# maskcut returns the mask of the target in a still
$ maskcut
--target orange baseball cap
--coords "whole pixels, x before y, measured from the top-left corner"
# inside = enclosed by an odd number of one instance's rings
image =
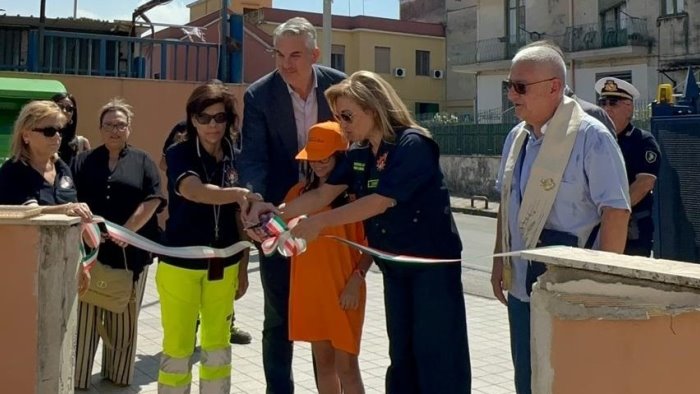
[[[308,138],[306,146],[297,154],[296,159],[303,160],[316,161],[323,160],[329,157],[337,151],[344,151],[348,149],[348,144],[341,131],[339,123],[331,121],[314,124],[309,130]]]

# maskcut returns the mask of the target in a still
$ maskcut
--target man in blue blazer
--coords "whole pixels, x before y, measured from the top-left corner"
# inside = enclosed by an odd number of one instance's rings
[[[281,203],[289,189],[300,180],[300,169],[295,157],[300,149],[305,146],[309,128],[315,123],[334,119],[323,92],[330,86],[343,80],[347,75],[333,69],[315,64],[320,54],[316,39],[316,29],[305,18],[293,18],[278,26],[273,33],[274,54],[277,69],[250,85],[244,96],[244,116],[242,130],[242,148],[239,161],[240,183],[276,205]],[[286,394],[294,392],[292,376],[292,345],[288,337],[288,308],[290,273],[290,262],[279,255],[267,257],[261,255],[260,269],[265,299],[263,339],[263,360],[268,394]]]

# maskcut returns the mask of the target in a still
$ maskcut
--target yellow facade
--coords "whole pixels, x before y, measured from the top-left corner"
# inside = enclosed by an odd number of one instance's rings
[[[198,0],[187,5],[190,10],[190,21],[193,21],[214,12],[221,10],[222,0]],[[235,13],[242,14],[245,9],[256,9],[266,7],[272,7],[272,0],[229,0],[229,9]]]
[[[410,111],[417,113],[442,111],[445,106],[445,41],[444,37],[427,36],[366,29],[342,30],[333,28],[332,37],[332,45],[337,46],[344,46],[345,56],[345,73],[350,74],[359,70],[375,71],[375,47],[390,47],[390,73],[381,75],[394,87]],[[416,50],[430,52],[429,76],[416,75]],[[259,26],[270,35],[277,24],[265,23]],[[393,72],[398,68],[405,69],[405,77],[396,77]],[[433,74],[434,69],[442,72],[443,79],[435,78]],[[322,29],[318,28],[318,46],[321,47]],[[418,103],[423,103],[422,110],[418,108]],[[431,104],[427,112],[425,104]]]

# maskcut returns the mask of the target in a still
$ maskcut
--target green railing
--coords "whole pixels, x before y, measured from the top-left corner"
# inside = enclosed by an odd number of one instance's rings
[[[514,116],[513,111],[497,109],[480,111],[474,116],[468,113],[456,114],[445,113],[431,114],[421,114],[417,115],[418,122],[431,131],[434,139],[440,147],[440,153],[444,155],[501,155],[503,144],[508,133],[520,121]],[[650,104],[644,100],[639,100],[635,105],[633,125],[642,129],[650,131]]]
[[[648,32],[646,18],[627,17],[626,16],[621,19],[619,26],[605,26],[601,23],[596,23],[579,25],[568,27],[562,41],[558,42],[564,51],[568,52],[572,52],[601,49],[625,46],[647,46],[652,40]]]

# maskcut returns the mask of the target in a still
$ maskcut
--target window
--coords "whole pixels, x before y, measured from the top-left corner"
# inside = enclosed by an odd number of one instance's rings
[[[435,103],[426,103],[416,102],[415,105],[415,113],[416,115],[435,114],[439,112],[439,104]]]
[[[671,15],[684,12],[684,0],[662,0],[662,15]]]
[[[391,53],[390,48],[386,47],[375,47],[375,72],[381,74],[391,74],[391,64],[390,57]]]
[[[331,54],[331,67],[339,71],[345,72],[345,45],[332,45]]]
[[[430,76],[430,52],[428,51],[416,50],[416,76]]]
[[[625,17],[627,9],[626,8],[626,3],[621,3],[605,10],[600,14],[601,18],[601,22],[602,32],[605,32],[613,30],[617,31],[618,30],[625,29],[627,26],[627,20]]]
[[[527,34],[525,27],[525,0],[508,0],[507,19],[507,34],[509,38],[509,43],[513,44],[524,43],[526,34]]]

